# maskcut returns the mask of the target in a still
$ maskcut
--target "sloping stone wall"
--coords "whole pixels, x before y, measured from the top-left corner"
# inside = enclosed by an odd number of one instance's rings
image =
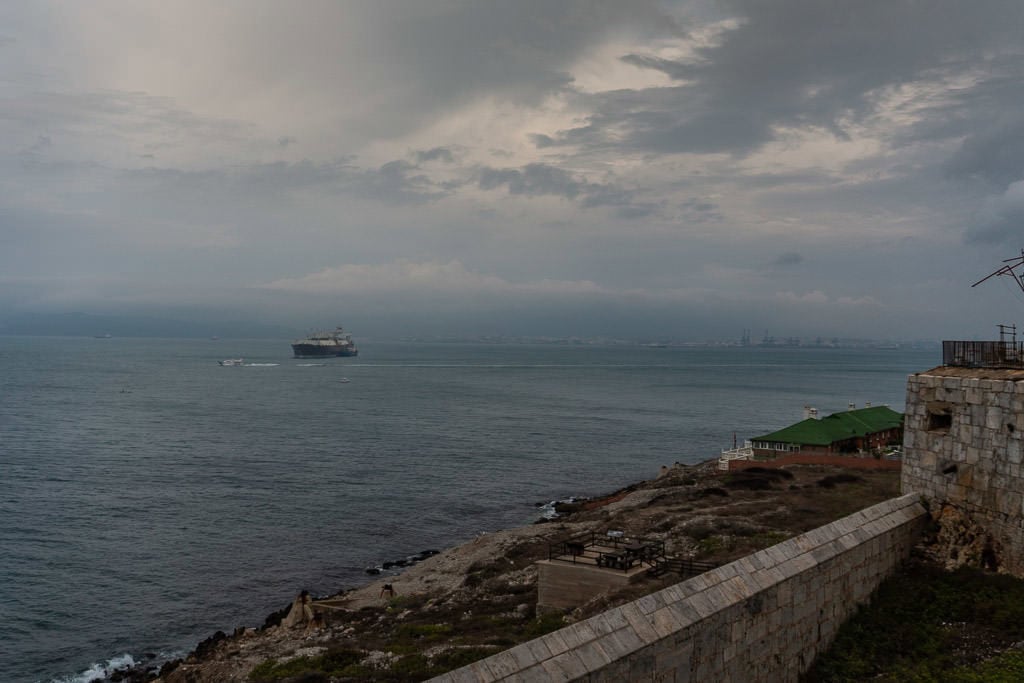
[[[1024,371],[940,368],[908,378],[903,468],[900,479],[903,492],[918,492],[933,502],[933,515],[941,526],[939,539],[945,546],[945,556],[955,559],[954,563],[984,564],[1019,576],[1024,575],[1024,478],[1021,471],[1024,454]]]
[[[434,679],[446,683],[509,681],[578,681],[618,683],[629,681],[673,681],[677,683],[712,681],[758,682],[794,681],[831,642],[840,625],[909,554],[928,515],[915,494],[886,501],[757,553]]]

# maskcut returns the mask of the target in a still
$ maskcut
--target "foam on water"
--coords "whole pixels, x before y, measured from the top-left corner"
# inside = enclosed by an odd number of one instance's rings
[[[87,670],[75,675],[57,678],[53,679],[53,683],[96,683],[104,681],[117,672],[133,668],[137,663],[131,655],[126,653],[110,659],[104,663],[94,663]]]

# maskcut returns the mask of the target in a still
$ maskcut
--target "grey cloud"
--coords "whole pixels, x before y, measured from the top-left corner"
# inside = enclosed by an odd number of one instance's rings
[[[24,154],[35,154],[44,150],[52,146],[52,140],[50,136],[46,135],[40,135],[33,144],[25,148],[21,153]]]
[[[543,134],[531,134],[527,137],[534,145],[536,148],[540,149],[550,147],[556,145],[557,143],[553,137]]]
[[[739,22],[736,28],[725,32],[718,43],[698,49],[695,60],[684,61],[634,53],[623,56],[623,61],[639,67],[656,70],[681,83],[677,86],[580,96],[580,104],[593,112],[584,126],[555,134],[552,140],[590,146],[624,145],[639,150],[657,151],[746,153],[775,138],[777,127],[819,127],[841,139],[848,136],[847,123],[868,117],[877,110],[879,89],[924,79],[971,74],[981,58],[995,65],[1021,50],[1018,29],[1024,19],[1024,4],[1007,1],[973,3],[969,6],[951,0],[925,5],[909,2],[873,1],[850,5],[812,0],[788,0],[770,3],[746,0],[729,4]],[[968,86],[962,97],[973,97],[974,91]]]
[[[275,162],[208,171],[187,171],[170,168],[151,168],[122,172],[125,177],[154,183],[173,185],[185,191],[209,193],[214,190],[227,196],[254,195],[264,200],[299,190],[317,190],[329,193],[339,193],[396,205],[424,203],[445,196],[458,187],[458,182],[437,183],[418,171],[418,167],[404,160],[396,160],[374,168],[362,168],[354,165],[352,157],[326,163],[317,163],[306,160],[295,163]]]
[[[1011,119],[1002,121],[990,126],[981,126],[964,140],[957,151],[944,165],[944,169],[953,176],[964,177],[977,177],[998,184],[1004,184],[1024,177],[1024,114]]]
[[[422,173],[416,173],[418,167],[405,161],[398,160],[389,162],[374,170],[363,171],[353,179],[351,189],[356,191],[359,195],[391,203],[408,204],[417,204],[439,199],[450,192],[435,183]]]
[[[591,183],[564,170],[548,164],[532,163],[519,169],[507,168],[500,169],[485,167],[478,171],[478,185],[480,189],[491,190],[503,187],[511,194],[529,196],[559,196],[569,200],[578,200],[583,208],[613,207],[621,218],[637,218],[651,214],[657,209],[654,205],[635,201],[635,191],[608,184]]]
[[[447,147],[437,147],[427,150],[415,151],[415,157],[418,163],[434,161],[441,161],[449,164],[454,162],[455,158],[452,149]]]
[[[1018,248],[1024,241],[1024,181],[1019,181],[1010,185],[1003,194],[989,197],[984,203],[973,225],[969,226],[964,235],[965,243],[974,245],[985,244],[1005,244]]]
[[[803,262],[804,258],[801,254],[794,252],[788,252],[780,255],[771,262],[772,265],[778,267],[788,267],[797,265]]]
[[[716,205],[710,202],[693,199],[683,202],[683,206],[688,209],[699,212],[709,212],[713,211],[717,208]]]
[[[1024,239],[1024,211],[1016,211],[1005,215],[996,221],[969,227],[964,234],[964,243],[970,245],[1002,244],[1013,245],[1019,245]]]
[[[653,0],[638,0],[627,5],[616,0],[570,0],[554,3],[543,0],[513,0],[501,2],[453,2],[442,5],[434,4],[422,10],[405,13],[407,20],[395,23],[385,41],[418,89],[443,101],[450,101],[471,90],[512,94],[518,101],[534,103],[549,92],[562,89],[573,81],[566,70],[578,56],[603,37],[629,26],[664,32],[675,29],[674,21]]]
[[[574,199],[582,193],[583,183],[564,170],[547,164],[533,163],[525,166],[522,170],[507,168],[503,169],[483,168],[479,174],[479,187],[487,191],[502,186],[506,186],[510,194],[533,196],[553,195]]]

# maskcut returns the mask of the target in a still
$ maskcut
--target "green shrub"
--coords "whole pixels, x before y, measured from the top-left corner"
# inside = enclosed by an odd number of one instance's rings
[[[523,635],[530,639],[536,638],[556,630],[566,625],[562,613],[558,612],[551,612],[539,616],[535,619],[527,623],[523,630]]]
[[[831,648],[823,654],[804,678],[806,682],[879,680],[886,681],[1024,681],[1024,654],[1012,648],[1024,638],[1024,580],[968,568],[950,572],[922,563],[914,563],[881,585],[869,606],[863,607],[842,626]],[[1006,651],[986,660],[986,653]]]
[[[365,656],[361,651],[337,648],[317,657],[300,657],[279,663],[273,659],[262,662],[249,674],[249,679],[255,683],[272,683],[288,679],[300,679],[307,683],[324,680],[331,676],[353,675],[353,672],[359,669],[358,662]]]

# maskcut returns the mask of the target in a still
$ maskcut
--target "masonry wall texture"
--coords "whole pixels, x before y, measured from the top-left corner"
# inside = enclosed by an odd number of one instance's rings
[[[954,368],[941,367],[909,377],[907,385],[905,451],[901,480],[902,490],[918,492],[933,502],[933,515],[943,528],[943,533],[953,542],[952,553],[968,548],[963,562],[979,562],[1019,576],[1024,575],[1024,478],[1022,474],[1022,456],[1024,452],[1024,371],[1014,370]]]
[[[619,683],[626,681],[673,681],[677,683],[712,681],[758,682],[794,681],[830,643],[841,624],[909,554],[928,516],[917,494],[909,494],[879,504],[739,560],[431,680],[448,683],[507,681],[577,681]]]

